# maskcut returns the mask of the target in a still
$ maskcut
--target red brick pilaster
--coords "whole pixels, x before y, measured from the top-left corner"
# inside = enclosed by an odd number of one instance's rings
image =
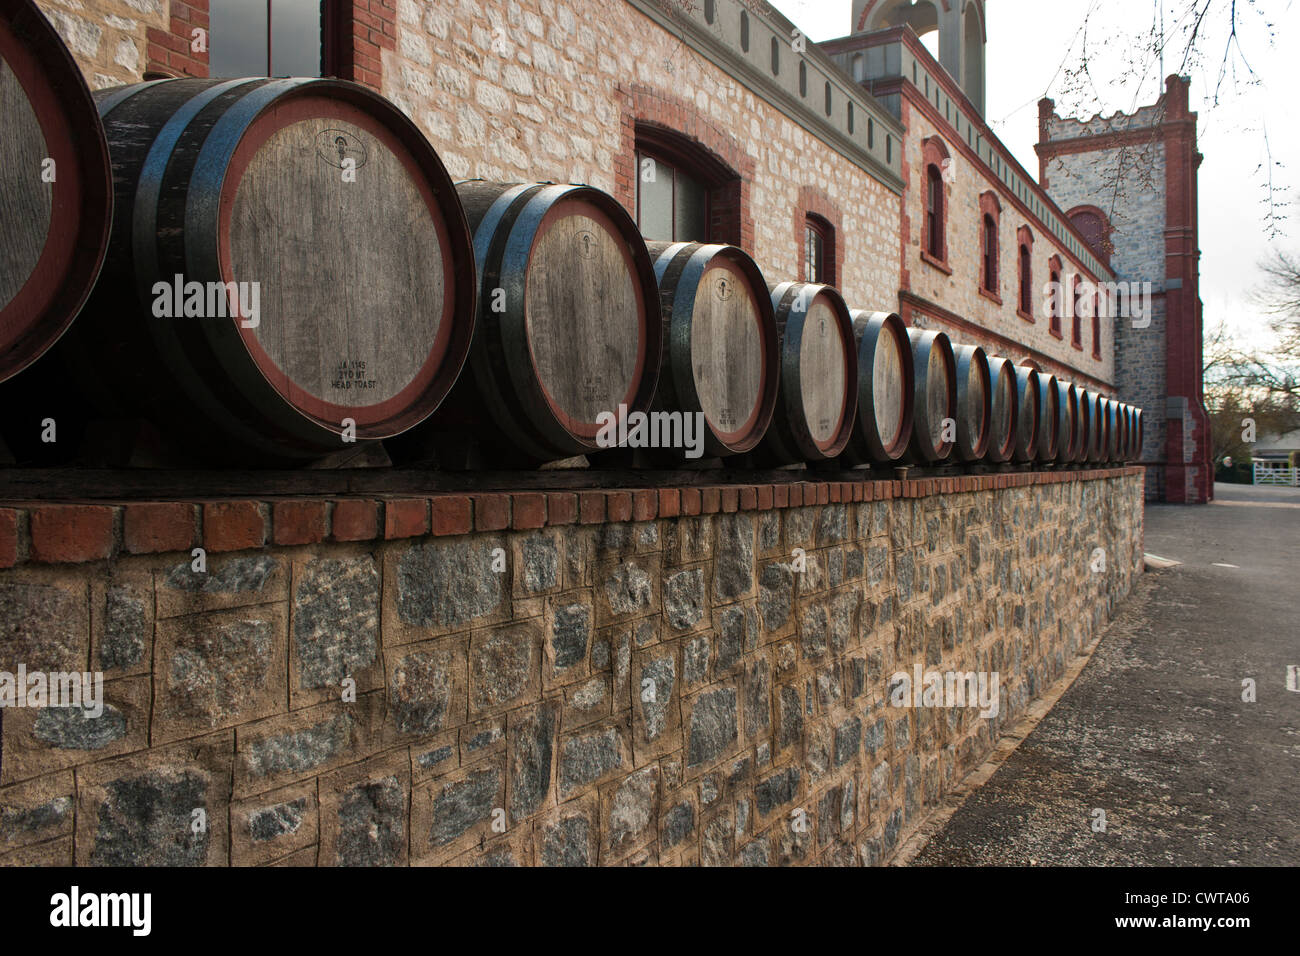
[[[169,8],[169,28],[165,30],[149,27],[146,32],[146,73],[176,76],[207,77],[209,73],[208,35],[209,23],[209,0],[171,0]],[[195,31],[203,31],[197,37]]]

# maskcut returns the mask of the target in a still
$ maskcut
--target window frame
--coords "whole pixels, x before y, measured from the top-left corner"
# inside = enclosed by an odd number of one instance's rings
[[[633,156],[632,212],[639,230],[641,222],[641,185],[639,156],[646,155],[682,173],[703,187],[706,202],[705,219],[708,236],[698,241],[743,246],[745,226],[745,202],[742,176],[705,145],[676,130],[653,121],[638,121],[635,125]],[[677,184],[674,178],[673,195],[673,221],[676,232],[676,200]]]
[[[353,6],[348,0],[321,0],[320,55],[320,78],[351,78],[349,49],[346,45],[350,41]],[[275,47],[274,36],[272,29],[274,0],[265,0],[267,13],[267,33],[265,71],[266,78],[275,78],[276,74],[272,73]],[[212,57],[212,46],[220,37],[209,35],[209,64]],[[214,75],[209,69],[209,75],[215,78],[225,78]]]
[[[1028,226],[1021,226],[1017,235],[1018,254],[1017,261],[1018,286],[1016,303],[1018,316],[1028,322],[1032,323],[1036,322],[1033,311],[1033,235]]]
[[[637,172],[636,185],[634,192],[635,206],[634,215],[638,230],[642,230],[642,196],[641,163],[644,157],[655,161],[656,169],[667,168],[673,172],[671,209],[672,236],[662,241],[683,242],[710,242],[709,237],[691,238],[678,238],[677,210],[678,174],[684,176],[699,185],[704,195],[703,217],[707,231],[711,232],[713,220],[713,187],[706,181],[693,173],[692,168],[682,169],[683,164],[674,157],[663,153],[653,148],[647,148],[639,140],[634,151],[634,161]]]
[[[1074,348],[1082,351],[1083,347],[1082,335],[1081,308],[1083,302],[1082,277],[1076,272],[1072,279],[1071,292],[1072,328],[1071,343]]]
[[[804,226],[803,281],[812,283],[836,286],[836,231],[834,225],[821,216],[807,211],[804,217]],[[809,258],[813,238],[819,239],[821,247],[820,252],[821,276],[817,275]]]

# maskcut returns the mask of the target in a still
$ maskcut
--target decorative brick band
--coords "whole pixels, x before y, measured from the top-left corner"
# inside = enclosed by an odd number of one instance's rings
[[[115,559],[122,556],[187,551],[200,545],[211,554],[332,542],[358,542],[461,535],[477,531],[532,530],[550,526],[616,523],[707,514],[773,510],[805,506],[934,496],[1117,478],[1145,473],[1140,465],[1084,471],[1023,472],[900,480],[807,482],[772,484],[514,493],[448,494],[428,497],[310,498],[109,504],[81,503],[32,503],[0,508],[0,569],[23,564],[74,564]]]

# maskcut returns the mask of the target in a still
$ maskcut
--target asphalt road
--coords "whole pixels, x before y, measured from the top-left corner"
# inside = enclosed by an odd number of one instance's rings
[[[1183,562],[1181,566],[1145,575],[1073,686],[990,779],[970,797],[912,861],[912,865],[1300,865],[1300,693],[1287,690],[1287,665],[1300,666],[1300,489],[1218,485],[1214,505],[1147,507],[1145,551]],[[1256,680],[1256,702],[1243,702],[1243,679]],[[1094,830],[1097,810],[1105,811],[1105,831]]]

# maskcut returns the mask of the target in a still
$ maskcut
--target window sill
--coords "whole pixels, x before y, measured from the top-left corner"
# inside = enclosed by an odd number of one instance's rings
[[[1058,329],[1049,329],[1050,334],[1055,338],[1063,341],[1063,332]]]
[[[990,300],[999,306],[1003,306],[1003,301],[1000,295],[981,286],[978,291],[981,296]]]
[[[1032,324],[1036,321],[1032,315],[1017,307],[1016,313],[1018,317]]]
[[[921,250],[921,259],[934,268],[948,276],[952,276],[952,270],[945,261],[940,260],[931,255],[928,251]]]
[[[1081,342],[1076,341],[1071,343],[1073,348],[1081,352],[1083,351],[1083,347]]]

